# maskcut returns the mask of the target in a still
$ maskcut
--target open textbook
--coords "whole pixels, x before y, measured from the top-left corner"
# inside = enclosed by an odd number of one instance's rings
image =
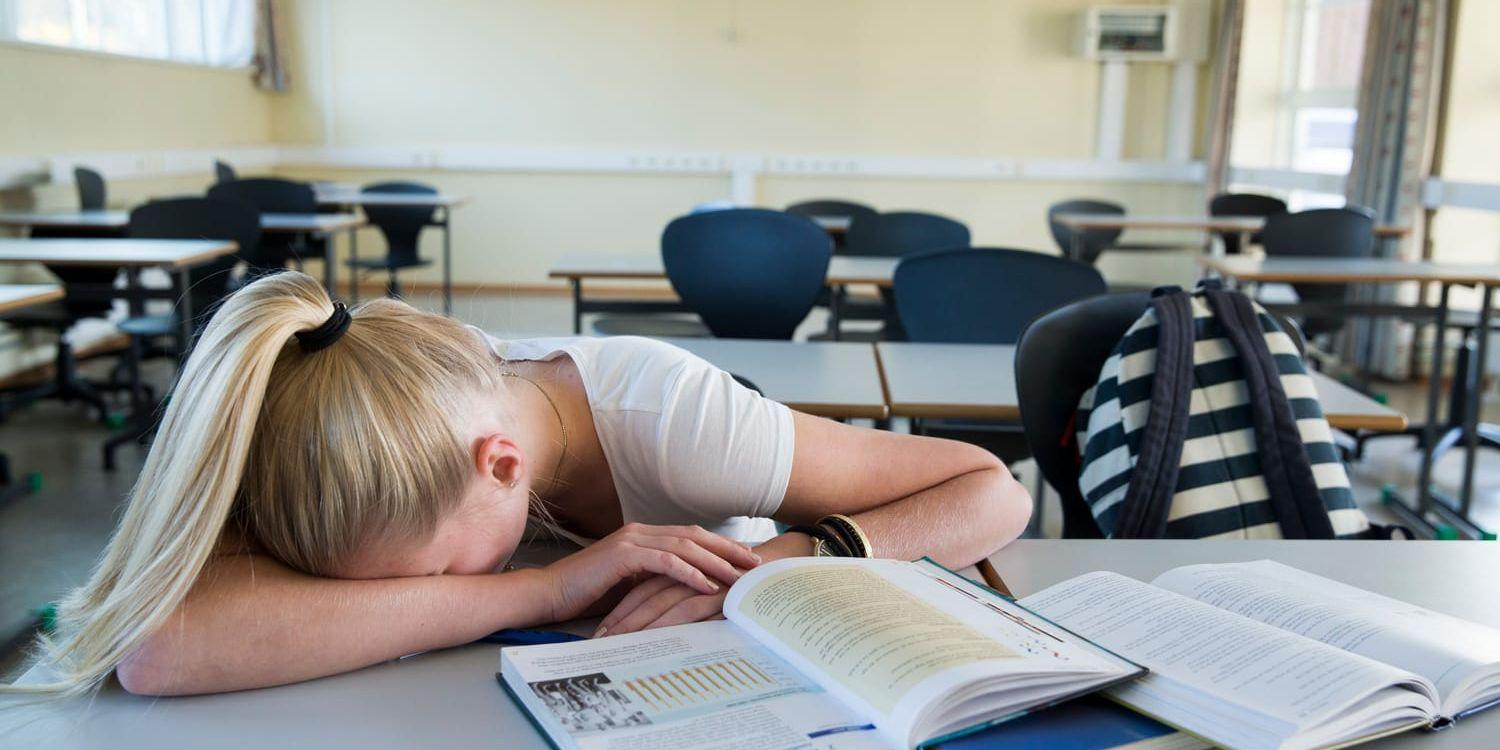
[[[572,643],[501,649],[500,682],[555,747],[588,750],[674,750],[681,747],[733,750],[902,748],[934,744],[1055,703],[1139,676],[1144,669],[929,561],[798,558],[767,563],[744,575],[728,592],[725,619]]]
[[[1139,711],[1225,747],[1248,750],[1333,747],[1421,726],[1441,727],[1500,701],[1500,631],[1428,610],[1269,561],[1245,563],[1192,565],[1169,570],[1148,584],[1115,573],[1097,572],[1071,579],[1019,600],[1028,608],[1150,669],[1144,678],[1110,689],[1107,695]]]

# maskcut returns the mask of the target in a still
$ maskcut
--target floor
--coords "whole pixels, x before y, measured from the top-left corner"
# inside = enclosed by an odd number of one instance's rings
[[[17,473],[40,472],[40,490],[0,505],[0,676],[15,668],[37,618],[33,611],[85,579],[109,533],[115,518],[144,457],[144,450],[121,450],[119,471],[107,473],[101,469],[100,444],[111,433],[103,426],[90,420],[81,408],[43,402],[13,415],[0,428],[0,450],[8,454]],[[569,303],[566,297],[518,296],[466,296],[455,300],[455,314],[489,331],[510,336],[567,335],[570,331]],[[1419,460],[1410,440],[1400,438],[1373,442],[1365,459],[1350,468],[1357,494],[1375,520],[1392,520],[1378,502],[1381,486],[1390,483],[1409,493],[1414,484]],[[1483,451],[1476,480],[1476,517],[1492,529],[1500,528],[1500,454]],[[1393,405],[1419,416],[1422,389],[1408,385],[1385,386]],[[1454,454],[1438,466],[1437,484],[1450,488],[1458,486],[1461,458]],[[1056,536],[1061,522],[1054,493],[1047,493],[1042,512],[1044,535]],[[172,373],[165,362],[156,362],[148,373],[153,380],[165,385]],[[1500,422],[1500,401],[1491,398],[1484,409],[1487,421]],[[822,329],[825,320],[813,316],[799,332],[799,338]],[[1035,485],[1029,461],[1012,467],[1030,487]],[[419,306],[436,308],[436,296],[424,295],[412,300]],[[95,374],[108,363],[89,363]]]

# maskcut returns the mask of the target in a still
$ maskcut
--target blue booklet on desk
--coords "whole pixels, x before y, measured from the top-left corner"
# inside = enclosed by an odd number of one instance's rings
[[[941,744],[938,750],[1135,750],[1205,750],[1211,746],[1201,740],[1110,701],[1094,696],[1088,696]]]

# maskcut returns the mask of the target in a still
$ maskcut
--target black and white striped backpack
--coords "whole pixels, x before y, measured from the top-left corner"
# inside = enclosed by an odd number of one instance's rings
[[[1127,331],[1102,367],[1097,383],[1081,399],[1077,420],[1081,456],[1080,489],[1106,538],[1333,538],[1378,535],[1357,507],[1318,397],[1295,343],[1276,321],[1254,302],[1210,279],[1193,294],[1172,286],[1153,291],[1150,307]]]

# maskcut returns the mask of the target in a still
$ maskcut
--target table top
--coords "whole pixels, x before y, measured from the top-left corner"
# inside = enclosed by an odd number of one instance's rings
[[[0,313],[5,313],[61,299],[64,295],[62,286],[54,284],[0,284]]]
[[[1238,255],[1222,257],[1199,257],[1199,264],[1225,277],[1232,277],[1242,281],[1328,283],[1417,281],[1464,284],[1500,284],[1500,264],[1464,264],[1372,258],[1268,257],[1255,255]]]
[[[0,226],[18,226],[61,228],[119,229],[129,226],[129,212],[117,210],[93,211],[75,211],[50,212],[0,212]],[[273,233],[311,232],[324,233],[340,231],[365,225],[364,218],[354,213],[324,214],[267,213],[261,215],[261,224],[263,231]]]
[[[238,246],[232,241],[194,240],[62,238],[32,239],[0,238],[0,262],[36,262],[62,266],[164,267],[175,268],[194,266],[220,256],[234,253]]]
[[[939,419],[969,419],[1019,421],[1020,417],[1014,366],[1015,346],[1007,345],[936,344],[901,342],[878,342],[876,346],[893,416]],[[1406,416],[1318,372],[1309,373],[1322,402],[1326,417],[1331,426],[1344,430],[1361,429],[1398,430],[1406,427]]]
[[[824,417],[883,419],[888,412],[873,349],[868,343],[834,342],[804,342],[703,338],[670,338],[664,340],[689,351],[718,367],[750,380],[768,397],[799,411]]]
[[[543,750],[548,745],[494,681],[500,646],[487,644],[462,647],[383,664],[351,673],[288,686],[220,695],[155,700],[127,695],[112,681],[91,704],[58,701],[35,712],[0,713],[0,736],[19,747],[150,749],[211,746],[216,748],[317,747],[326,750],[383,750],[387,748],[504,746],[510,750]],[[1144,580],[1182,564],[1271,559],[1419,605],[1500,628],[1500,597],[1476,595],[1476,585],[1500,577],[1500,546],[1482,542],[1434,542],[1119,540],[1020,540],[1000,551],[991,560],[1014,593],[1024,596],[1059,581],[1094,570],[1112,570]],[[1489,747],[1500,728],[1500,712],[1471,717],[1452,730],[1434,734],[1413,732],[1380,741],[1368,747],[1446,750]],[[587,633],[587,625],[575,624],[570,629]]]
[[[363,226],[368,222],[359,214],[349,213],[326,214],[316,213],[307,214],[299,213],[265,213],[260,216],[262,231],[268,233],[312,233],[323,234],[342,231]]]
[[[391,206],[412,206],[457,207],[470,201],[471,197],[467,195],[366,192],[354,187],[343,186],[330,188],[319,188],[315,186],[316,197],[319,204],[327,206],[366,205]]]
[[[1162,214],[1108,214],[1067,212],[1057,214],[1051,218],[1072,229],[1157,229],[1247,233],[1259,231],[1265,224],[1266,216],[1214,216],[1203,214],[1166,215]],[[1380,225],[1375,227],[1376,237],[1401,237],[1410,233],[1412,228],[1404,226]]]
[[[549,270],[549,278],[582,279],[666,279],[665,270],[660,255],[567,254],[558,259]],[[827,283],[834,285],[865,284],[889,287],[899,258],[856,256],[832,256],[827,273]]]
[[[851,217],[847,216],[826,216],[818,215],[809,217],[813,221],[830,234],[842,234],[847,232],[852,223]]]

